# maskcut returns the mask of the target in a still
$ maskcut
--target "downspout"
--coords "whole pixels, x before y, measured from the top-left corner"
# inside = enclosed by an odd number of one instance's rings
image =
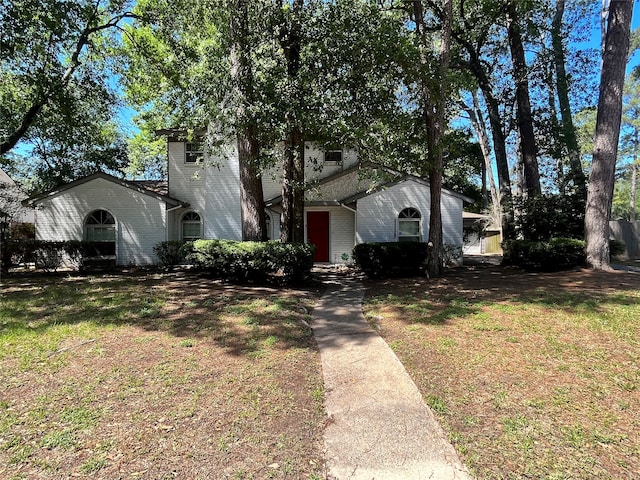
[[[169,213],[170,213],[179,209],[182,208],[188,207],[188,205],[179,204],[177,206],[167,209],[166,212],[167,213],[166,220],[165,237],[166,241],[169,241]]]

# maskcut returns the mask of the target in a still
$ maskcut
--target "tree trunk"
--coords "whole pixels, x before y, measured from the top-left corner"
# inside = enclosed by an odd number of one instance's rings
[[[481,112],[476,93],[472,91],[473,108],[463,104],[463,106],[470,118],[473,127],[476,132],[484,161],[484,169],[488,178],[491,196],[493,221],[500,224],[501,220],[500,205],[500,197],[493,174],[491,160],[489,143],[485,124]]]
[[[622,97],[630,37],[630,28],[633,6],[633,1],[612,1],[609,8],[602,67],[592,162],[592,168],[589,180],[585,218],[585,232],[587,261],[592,268],[600,270],[610,270],[609,225],[615,176],[615,168],[622,111]]]
[[[248,112],[253,100],[253,75],[250,62],[250,47],[247,41],[249,35],[248,0],[235,0],[231,17],[230,31],[232,40],[231,59],[231,74],[233,82],[236,105],[236,131],[240,178],[241,209],[242,219],[242,240],[247,241],[266,241],[266,220],[261,175],[258,161],[260,148],[256,135],[255,119]]]
[[[562,138],[567,149],[569,161],[569,172],[563,180],[563,186],[572,183],[576,195],[586,202],[586,178],[582,168],[580,150],[573,121],[569,97],[569,86],[565,66],[565,52],[562,37],[562,20],[564,12],[565,0],[557,0],[551,31],[554,60],[556,75],[556,87],[562,123]]]
[[[507,9],[508,37],[512,59],[516,89],[517,122],[520,135],[520,146],[524,167],[524,172],[527,195],[533,197],[541,194],[541,190],[537,154],[537,149],[530,103],[528,75],[524,49],[521,36],[521,32],[518,20],[517,8],[515,2],[508,2]]]
[[[443,166],[442,142],[445,125],[445,102],[450,55],[453,0],[443,0],[443,11],[440,53],[440,60],[436,77],[437,81],[423,79],[421,89],[421,97],[420,102],[427,135],[427,156],[430,190],[430,208],[428,248],[426,273],[430,277],[438,277],[442,275],[444,266],[444,251],[442,227],[441,201]],[[413,1],[413,11],[417,34],[423,40],[427,34],[424,16],[422,1]],[[420,60],[423,68],[426,68],[426,60],[422,54]]]
[[[281,44],[285,53],[287,65],[287,79],[290,104],[286,117],[287,129],[287,137],[285,151],[285,163],[283,185],[282,190],[281,241],[286,242],[296,242],[300,243],[304,241],[304,161],[303,138],[300,124],[303,107],[300,103],[303,101],[298,88],[301,53],[301,28],[300,21],[304,0],[293,0],[291,12],[291,24],[281,35]]]
[[[501,221],[504,239],[511,239],[515,237],[512,193],[508,161],[506,150],[506,138],[497,100],[493,94],[493,89],[479,57],[471,46],[463,44],[469,54],[469,65],[477,81],[486,104],[494,149],[500,193],[500,202],[502,214]]]
[[[629,217],[631,222],[635,222],[637,218],[636,207],[636,197],[637,183],[638,165],[635,161],[632,165],[631,176],[629,212]]]

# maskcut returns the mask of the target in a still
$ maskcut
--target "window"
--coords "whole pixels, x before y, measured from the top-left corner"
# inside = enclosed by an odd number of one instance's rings
[[[269,214],[267,213],[265,213],[266,229],[266,234],[267,240],[271,240],[272,238],[271,222],[271,218]]]
[[[420,242],[420,226],[421,216],[419,211],[413,208],[405,208],[400,213],[398,217],[398,242]]]
[[[187,142],[185,148],[185,163],[194,164],[198,162],[202,162],[204,158],[204,143],[200,142]]]
[[[116,252],[116,223],[114,218],[107,210],[96,210],[89,214],[85,222],[85,240],[92,242],[99,242],[101,245],[96,246],[96,254],[106,256],[115,256]]]
[[[342,164],[342,150],[327,150],[324,154],[324,163],[331,165],[338,165]]]
[[[186,212],[182,218],[181,226],[182,234],[182,239],[185,241],[191,241],[196,240],[202,238],[201,220],[200,215],[195,212]]]

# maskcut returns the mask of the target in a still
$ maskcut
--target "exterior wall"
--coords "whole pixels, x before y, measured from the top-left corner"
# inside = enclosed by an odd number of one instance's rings
[[[364,191],[374,188],[379,184],[381,180],[376,180],[372,178],[367,178],[363,171],[352,171],[322,185],[310,189],[305,192],[305,200],[310,201],[331,201],[343,199],[350,197]]]
[[[384,190],[358,200],[357,205],[357,226],[356,243],[373,242],[389,242],[397,240],[397,221],[399,213],[405,208],[415,208],[421,213],[421,241],[428,240],[430,209],[430,192],[429,187],[418,182],[408,180]],[[448,245],[462,246],[462,200],[443,191],[442,202],[443,242]]]
[[[173,216],[169,230],[171,239],[180,239],[180,221],[185,211],[193,211],[199,214],[203,220],[203,237],[211,239],[219,238],[237,240],[241,240],[241,215],[239,171],[236,149],[230,148],[223,152],[220,157],[207,159],[203,165],[185,163],[185,142],[168,142],[168,151],[169,163],[168,168],[169,196],[190,203],[190,207],[184,210],[177,211]]]
[[[355,237],[355,213],[348,209],[343,207],[333,207],[320,206],[316,207],[309,207],[305,208],[305,212],[314,211],[329,211],[329,236],[330,240],[329,249],[329,257],[330,263],[346,263],[342,256],[346,253],[350,262]],[[305,242],[307,239],[306,213],[305,216]]]
[[[118,265],[139,264],[152,264],[159,261],[153,252],[153,247],[166,239],[166,204],[161,200],[99,178],[64,191],[57,195],[41,201],[36,210],[36,238],[44,240],[82,240],[84,233],[84,222],[88,214],[94,210],[103,209],[109,211],[116,219],[116,256]]]
[[[356,164],[358,159],[356,150],[343,149],[343,160],[342,165],[324,165],[324,150],[312,142],[307,142],[305,145],[305,180],[309,181],[329,176],[329,175],[340,172]]]

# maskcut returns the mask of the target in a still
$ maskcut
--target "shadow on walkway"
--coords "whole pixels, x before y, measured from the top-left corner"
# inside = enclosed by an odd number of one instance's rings
[[[367,323],[362,314],[363,287],[358,279],[325,270],[319,274],[328,288],[314,309],[312,327],[320,352],[326,393],[325,404],[329,420],[325,433],[325,454],[330,479],[378,480],[409,479],[471,479],[454,449],[397,357],[384,341]]]

